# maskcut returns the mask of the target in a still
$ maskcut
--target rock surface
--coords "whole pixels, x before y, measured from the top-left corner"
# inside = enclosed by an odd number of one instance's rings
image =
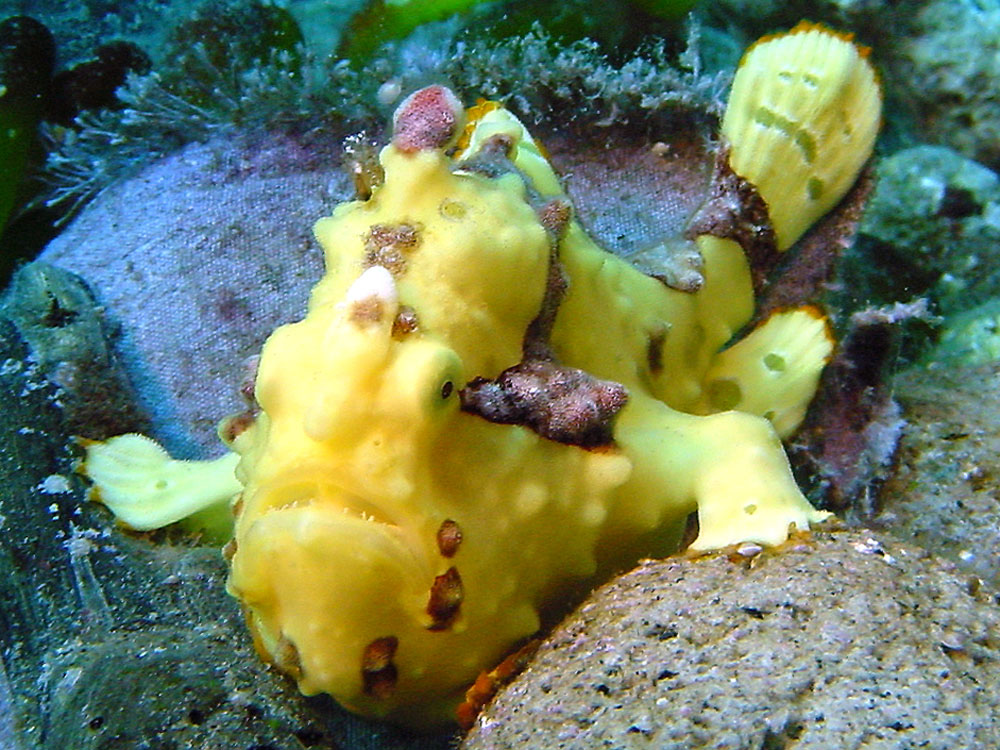
[[[556,748],[792,748],[796,749],[997,747],[1000,733],[994,717],[1000,704],[1000,647],[996,641],[1000,618],[995,599],[919,549],[864,531],[819,531],[810,538],[752,557],[715,555],[693,560],[678,558],[647,562],[603,588],[554,631],[525,673],[487,708],[462,746],[466,750],[537,747]]]
[[[237,391],[242,376],[241,363],[258,352],[265,338],[276,326],[302,317],[309,289],[322,271],[321,253],[311,239],[311,224],[348,195],[347,177],[336,168],[337,161],[322,152],[306,157],[291,140],[277,140],[266,144],[193,145],[149,167],[136,177],[113,187],[91,204],[44,252],[41,259],[82,276],[122,331],[118,349],[153,425],[151,433],[179,458],[203,457],[223,452],[214,432],[219,419],[245,408]]]
[[[883,492],[882,512],[876,521],[900,537],[916,543],[954,561],[963,572],[980,577],[994,587],[1000,585],[1000,402],[985,395],[1000,392],[1000,362],[975,367],[955,368],[944,366],[912,369],[897,379],[895,393],[903,408],[907,423],[903,431],[895,475]]]
[[[994,248],[1000,239],[1000,179],[994,171],[946,147],[923,145],[895,152],[878,163],[876,184],[859,229],[859,247],[850,272],[866,287],[866,293],[906,299],[928,293],[935,299],[941,312],[949,314],[970,308],[1000,292],[1000,269]]]
[[[126,432],[142,432],[150,428],[148,419],[136,406],[136,394],[113,348],[113,334],[105,324],[103,311],[95,302],[87,286],[73,274],[42,262],[32,262],[17,269],[6,293],[0,299],[0,313],[14,324],[19,336],[28,343],[33,361],[38,365],[47,380],[59,389],[59,399],[67,428],[72,434],[101,439]]]
[[[1000,72],[1000,8],[994,3],[982,3],[965,0],[932,0],[923,4],[915,14],[913,31],[908,39],[901,40],[902,52],[896,65],[895,76],[901,95],[911,100],[922,128],[921,139],[951,146],[967,156],[994,168],[1000,165],[1000,107],[996,95],[996,82]]]

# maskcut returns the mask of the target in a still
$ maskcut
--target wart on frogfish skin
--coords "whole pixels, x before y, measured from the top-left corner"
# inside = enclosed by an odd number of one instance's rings
[[[418,248],[421,240],[420,227],[406,223],[394,225],[373,225],[364,239],[366,253],[363,262],[363,267],[383,266],[397,277],[405,273],[408,256]]]
[[[245,411],[227,418],[220,424],[218,432],[220,438],[224,444],[230,445],[253,424],[256,419],[258,413],[258,409],[249,409]]]
[[[494,382],[478,377],[460,391],[463,410],[476,414],[492,422],[524,425],[550,440],[580,447],[598,447],[613,443],[613,419],[628,401],[628,392],[621,384],[597,378],[577,368],[565,367],[546,360],[529,360],[505,370]]]
[[[427,629],[434,630],[444,630],[450,626],[459,613],[464,597],[464,590],[461,577],[456,567],[452,566],[445,573],[435,577],[431,588],[426,610],[432,621]]]
[[[647,364],[652,375],[657,375],[661,373],[663,368],[663,350],[667,334],[667,330],[665,326],[654,331],[649,335],[649,339],[647,351]]]
[[[368,200],[376,189],[384,182],[384,172],[378,160],[378,150],[375,144],[367,138],[364,132],[347,137],[344,142],[344,166],[352,180],[356,198],[363,201]]]
[[[407,305],[401,305],[393,321],[392,330],[392,336],[397,339],[402,338],[418,330],[419,324],[419,319],[415,310],[411,307]]]
[[[567,200],[556,198],[545,203],[538,211],[539,220],[543,227],[557,240],[561,238],[566,230],[572,217],[572,206]]]
[[[361,672],[364,693],[376,699],[385,699],[394,691],[398,678],[398,671],[393,661],[398,645],[398,639],[394,636],[387,636],[375,639],[366,646],[363,652],[361,660]]]
[[[441,555],[447,558],[451,558],[456,554],[463,539],[462,531],[457,522],[450,519],[445,519],[437,531],[436,538],[438,549]]]
[[[394,278],[391,272],[382,265],[373,265],[366,268],[362,273],[349,287],[339,308],[347,308],[347,319],[353,324],[361,328],[380,324],[389,308],[395,310],[398,305],[398,293]]]

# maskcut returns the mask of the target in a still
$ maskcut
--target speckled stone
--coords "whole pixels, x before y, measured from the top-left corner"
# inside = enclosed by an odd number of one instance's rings
[[[921,550],[866,531],[820,531],[807,540],[748,559],[721,555],[648,561],[601,589],[553,632],[527,671],[486,709],[465,741],[464,750],[520,748],[705,748],[725,749],[792,748],[798,750],[998,747],[1000,730],[994,719],[999,706],[1000,652],[997,641],[1000,612],[992,595],[970,588],[967,579]]]
[[[864,253],[854,261],[866,264],[869,275],[872,264],[895,281],[894,291],[908,299],[930,291],[942,312],[948,314],[967,309],[992,297],[1000,287],[1000,266],[995,249],[1000,237],[1000,179],[994,171],[946,147],[922,145],[896,152],[878,163],[876,186],[859,229]],[[862,278],[867,270],[862,268],[856,271]]]
[[[994,586],[1000,586],[1000,410],[1000,402],[989,396],[1000,391],[1000,363],[963,368],[940,365],[913,369],[897,378],[895,392],[908,423],[903,431],[895,475],[882,492],[882,511],[877,521],[901,537],[917,543],[954,561],[963,571],[980,577]]]
[[[963,0],[932,0],[923,4],[915,15],[913,34],[902,42],[894,73],[902,93],[916,108],[922,139],[952,146],[965,155],[993,167],[1000,165],[1000,109],[996,95],[996,83],[1000,70],[1000,9],[995,2],[980,3]]]
[[[179,458],[201,458],[224,451],[214,429],[222,418],[245,408],[238,392],[246,359],[258,353],[266,336],[277,326],[303,316],[309,289],[322,272],[321,252],[311,238],[312,223],[349,195],[348,180],[335,157],[325,162],[320,154],[306,155],[293,141],[279,139],[251,144],[236,140],[231,143],[193,144],[110,189],[92,203],[45,250],[40,259],[83,277],[121,332],[117,349],[139,394],[140,404],[153,420],[150,433]]]

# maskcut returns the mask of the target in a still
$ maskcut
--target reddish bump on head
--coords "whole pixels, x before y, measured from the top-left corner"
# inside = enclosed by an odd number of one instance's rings
[[[441,85],[432,85],[419,90],[408,96],[395,111],[393,118],[393,145],[402,152],[410,153],[422,150],[442,149],[448,146],[461,129],[464,113],[461,103],[451,90]]]

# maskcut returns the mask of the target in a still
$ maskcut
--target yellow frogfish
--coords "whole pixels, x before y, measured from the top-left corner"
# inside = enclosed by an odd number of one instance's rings
[[[314,228],[325,255],[326,273],[313,289],[305,319],[276,329],[263,347],[252,388],[254,410],[226,421],[219,430],[233,452],[213,462],[174,462],[153,442],[132,434],[89,445],[86,466],[101,499],[131,528],[152,529],[223,501],[236,520],[225,554],[231,566],[226,589],[242,603],[259,654],[293,677],[304,694],[328,693],[349,710],[410,726],[433,727],[449,721],[471,682],[534,634],[574,596],[637,559],[676,551],[690,514],[697,512],[696,551],[746,542],[775,545],[828,515],[811,507],[795,483],[780,441],[799,426],[833,346],[826,322],[814,309],[783,309],[734,342],[755,311],[751,268],[739,237],[741,203],[729,192],[687,239],[700,261],[700,278],[685,291],[670,287],[596,245],[577,222],[559,179],[526,128],[503,106],[478,107],[469,124],[453,92],[433,85],[412,94],[399,107],[369,195],[340,205]],[[881,93],[867,55],[843,36],[807,23],[750,47],[735,77],[720,135],[730,179],[762,200],[770,221],[756,232],[782,252],[843,197],[871,153],[880,118]]]

